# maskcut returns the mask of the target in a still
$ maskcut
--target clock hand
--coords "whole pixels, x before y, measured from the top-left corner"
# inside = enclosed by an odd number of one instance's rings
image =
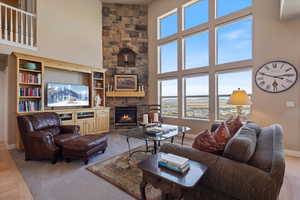
[[[270,75],[262,72],[259,72],[259,74],[270,77],[279,79],[283,80],[284,78],[283,77]]]

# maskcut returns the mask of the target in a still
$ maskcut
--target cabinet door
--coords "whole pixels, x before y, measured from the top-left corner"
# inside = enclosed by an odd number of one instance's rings
[[[86,134],[94,134],[95,132],[95,120],[93,119],[88,119],[90,120],[86,120],[85,127],[86,125]]]
[[[99,113],[100,114],[97,118],[98,123],[98,127],[100,132],[108,132],[109,130],[109,111],[104,110]]]

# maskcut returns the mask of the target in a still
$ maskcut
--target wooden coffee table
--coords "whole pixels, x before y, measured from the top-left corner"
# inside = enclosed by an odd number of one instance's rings
[[[163,167],[159,167],[158,163],[160,156],[165,153],[160,152],[160,153],[153,155],[148,159],[140,163],[138,166],[143,172],[143,180],[140,186],[141,195],[143,200],[146,200],[145,187],[149,183],[154,187],[161,190],[163,195],[163,199],[180,199],[183,197],[184,193],[193,188],[199,181],[203,177],[208,167],[198,162],[193,161],[189,160],[190,168],[186,173],[182,174],[176,172]]]

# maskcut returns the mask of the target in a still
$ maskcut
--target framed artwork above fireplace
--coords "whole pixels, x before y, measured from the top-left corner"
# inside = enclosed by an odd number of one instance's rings
[[[114,83],[115,91],[137,91],[137,75],[114,75]]]

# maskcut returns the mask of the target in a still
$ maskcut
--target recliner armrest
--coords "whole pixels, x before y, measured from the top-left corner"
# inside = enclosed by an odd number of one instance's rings
[[[204,176],[198,183],[218,191],[225,193],[237,199],[249,200],[258,199],[276,199],[276,180],[275,182],[270,174],[257,168],[251,166],[245,163],[238,162],[228,159],[224,157],[201,151],[188,147],[183,147],[178,145],[172,144],[164,144],[161,148],[160,152],[171,153],[180,156],[202,163],[208,167],[208,169]]]
[[[33,132],[28,134],[28,135],[32,140],[35,144],[41,147],[46,147],[48,150],[53,151],[58,151],[58,147],[54,144],[54,140],[53,136],[50,132],[46,131],[37,131]]]
[[[62,125],[60,126],[61,134],[79,134],[80,128],[80,126],[76,125]]]

